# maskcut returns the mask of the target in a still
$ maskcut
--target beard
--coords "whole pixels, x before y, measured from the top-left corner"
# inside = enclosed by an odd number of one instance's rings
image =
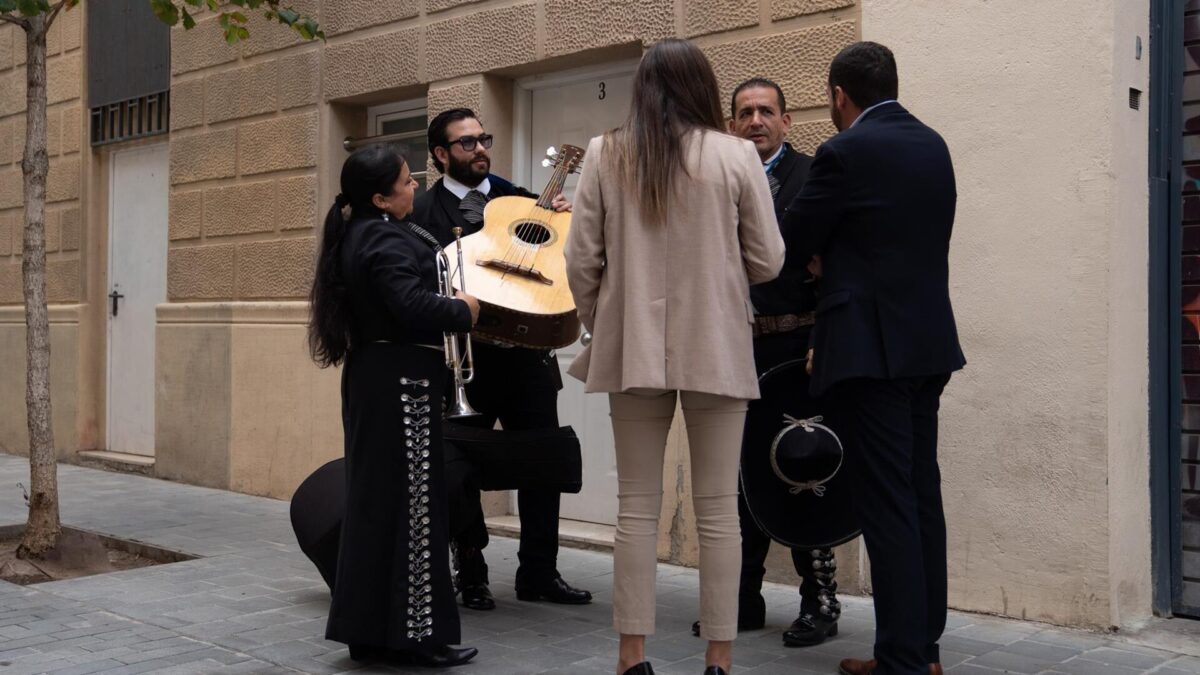
[[[467,161],[460,161],[451,157],[447,167],[447,174],[461,183],[470,187],[475,187],[487,177],[490,171],[490,159],[486,157],[475,157]],[[482,161],[486,164],[483,168],[475,168],[475,161]]]
[[[830,106],[830,114],[831,120],[835,127],[839,132],[844,131],[843,119],[840,111],[832,104]]]

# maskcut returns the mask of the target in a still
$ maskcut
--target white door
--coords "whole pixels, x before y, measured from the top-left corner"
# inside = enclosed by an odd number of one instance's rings
[[[627,116],[631,98],[632,72],[626,71],[619,74],[576,79],[564,84],[534,89],[531,96],[530,130],[531,190],[541,192],[553,171],[540,165],[548,147],[566,143],[586,148],[589,139],[621,124]],[[563,495],[561,514],[562,518],[615,525],[617,512],[617,481],[613,438],[607,396],[599,394],[585,395],[582,383],[566,374],[566,369],[581,349],[577,343],[557,352],[563,373],[564,387],[560,393],[558,405],[561,424],[573,426],[580,439],[583,457],[583,488],[578,495]],[[579,176],[573,174],[567,181],[565,191],[570,199]]]
[[[117,151],[112,154],[110,169],[109,251],[108,342],[108,450],[116,452],[153,456],[155,445],[155,344],[156,306],[166,300],[166,260],[168,237],[168,145],[162,144]]]

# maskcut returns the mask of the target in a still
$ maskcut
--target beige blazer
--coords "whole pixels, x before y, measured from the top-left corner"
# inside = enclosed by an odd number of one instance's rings
[[[676,192],[668,203],[666,224],[644,223],[635,197],[606,166],[602,137],[591,139],[575,196],[573,220],[565,247],[568,281],[583,324],[593,339],[572,364],[568,373],[585,382],[587,392],[620,392],[635,388],[696,391],[745,399],[759,398],[752,346],[753,313],[748,286],[776,278],[784,262],[784,248],[763,166],[752,143],[723,133],[695,130],[684,139],[686,175],[676,176]]]

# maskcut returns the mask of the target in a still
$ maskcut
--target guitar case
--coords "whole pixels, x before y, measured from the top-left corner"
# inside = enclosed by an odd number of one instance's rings
[[[578,493],[582,486],[580,445],[572,427],[531,431],[509,431],[473,428],[448,422],[443,427],[444,443],[453,446],[454,454],[467,457],[472,466],[472,480],[483,490],[491,491],[530,488]],[[344,458],[338,458],[321,466],[303,481],[294,493],[290,506],[290,520],[300,549],[315,565],[325,582],[332,588],[335,577],[341,525],[344,517],[346,480]],[[459,494],[459,490],[450,490],[450,494]]]

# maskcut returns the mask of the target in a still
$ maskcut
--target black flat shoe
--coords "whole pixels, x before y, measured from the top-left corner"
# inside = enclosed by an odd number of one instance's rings
[[[708,666],[704,671],[703,675],[727,675],[726,671],[722,668],[718,666],[712,665],[714,666]]]
[[[468,662],[478,654],[478,650],[472,647],[456,648],[445,645],[430,645],[432,646],[400,650],[391,650],[386,660],[389,664],[433,668],[446,668],[462,665]]]
[[[654,671],[649,661],[644,661],[626,670],[623,675],[654,675]]]
[[[797,618],[783,634],[783,644],[787,647],[801,647],[814,646],[822,643],[828,638],[836,636],[838,632],[837,619],[831,620],[826,618],[802,613]]]
[[[469,609],[484,611],[493,610],[496,606],[495,599],[486,583],[478,583],[463,586],[460,591],[461,595],[462,605]]]
[[[537,582],[518,581],[515,588],[518,601],[532,601],[545,600],[556,604],[579,605],[588,604],[593,600],[590,591],[573,588],[559,576]]]
[[[351,644],[349,647],[349,655],[352,660],[361,662],[371,660],[377,657],[379,653],[380,649],[369,645],[357,644]]]

